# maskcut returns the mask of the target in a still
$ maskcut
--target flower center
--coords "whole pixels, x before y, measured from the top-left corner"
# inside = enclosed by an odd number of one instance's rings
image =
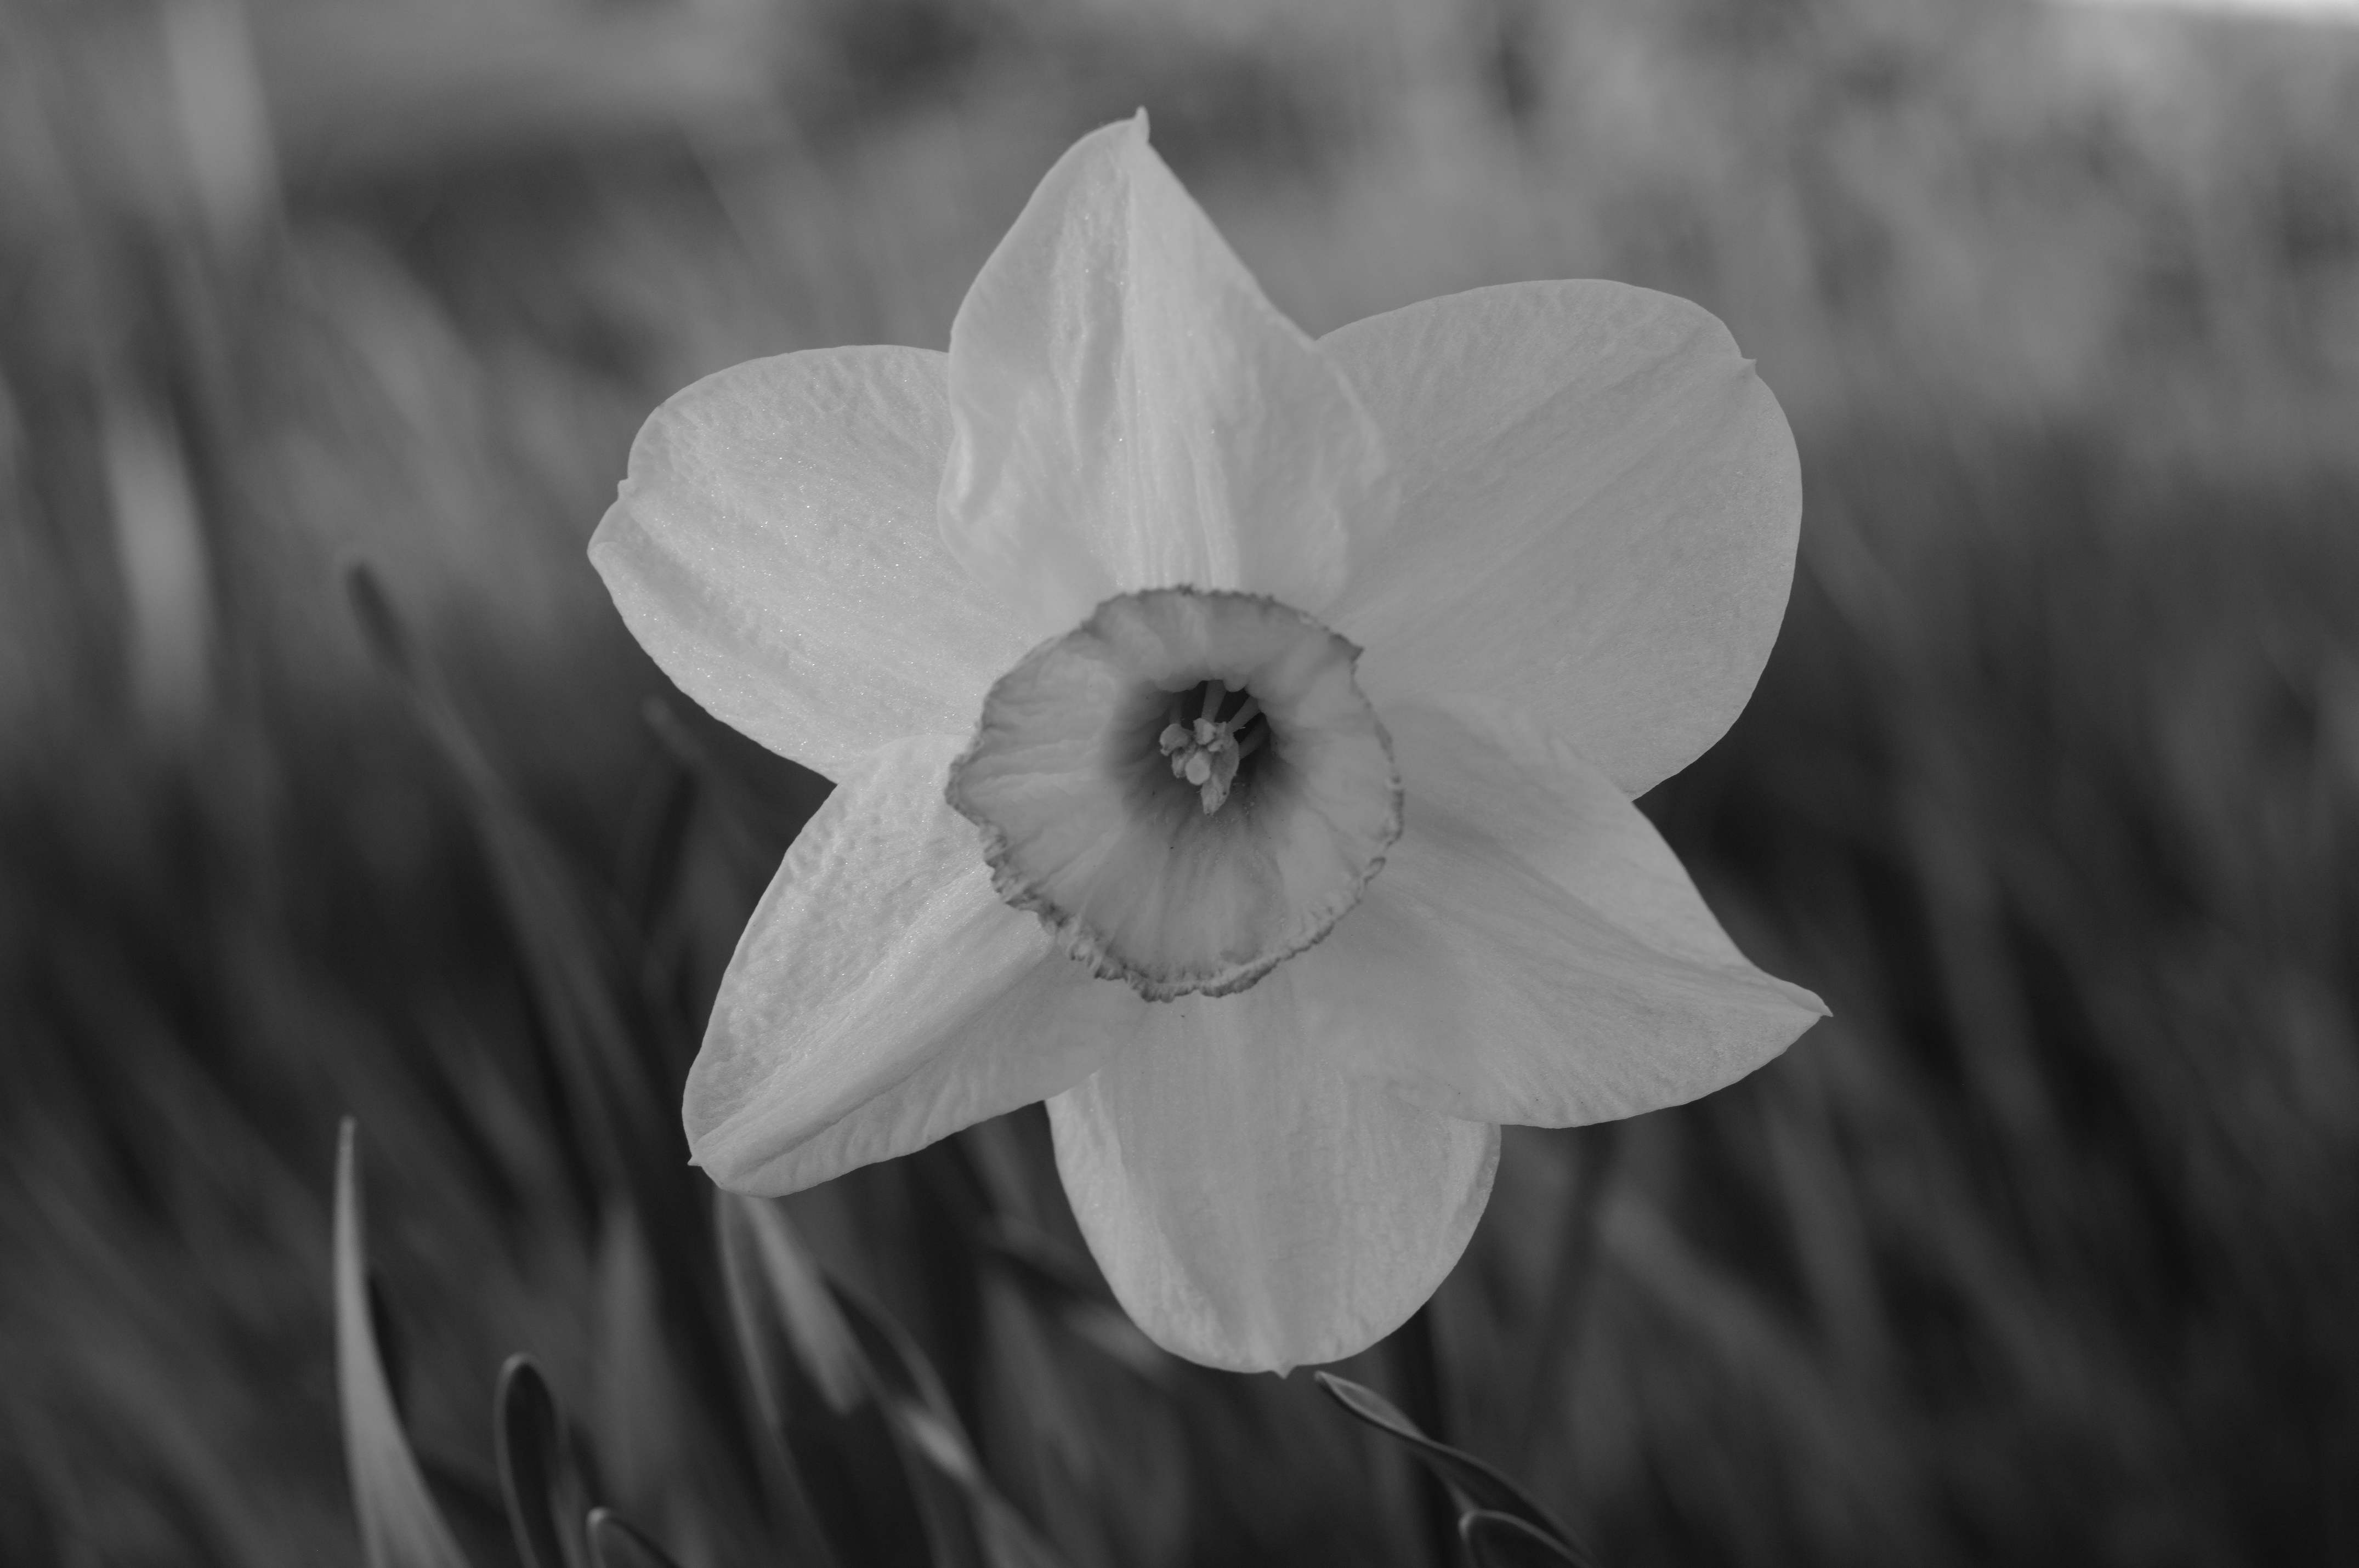
[[[1357,900],[1399,829],[1399,787],[1386,734],[1352,677],[1358,649],[1302,612],[1259,596],[1170,588],[1109,599],[1078,629],[1033,651],[990,690],[973,744],[951,770],[948,800],[983,829],[997,891],[1013,905],[1034,912],[1101,976],[1125,979],[1150,1000],[1240,990],[1322,936]]]
[[[1242,693],[1243,702],[1224,718],[1220,715],[1232,694],[1224,682],[1208,679],[1173,708],[1171,721],[1158,736],[1159,752],[1169,758],[1172,774],[1198,789],[1203,813],[1218,812],[1235,784],[1242,763],[1266,741],[1269,729],[1257,701],[1248,693]],[[1197,712],[1191,722],[1187,717],[1192,707]]]

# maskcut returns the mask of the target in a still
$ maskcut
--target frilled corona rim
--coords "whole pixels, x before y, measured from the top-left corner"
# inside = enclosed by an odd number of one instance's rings
[[[1169,587],[1103,600],[1080,627],[1031,651],[987,693],[974,740],[951,770],[946,799],[983,830],[997,892],[1012,905],[1036,914],[1072,956],[1155,1000],[1240,991],[1323,936],[1361,895],[1401,827],[1401,788],[1387,734],[1353,677],[1359,648],[1308,615],[1266,596]],[[1243,738],[1213,790],[1177,736],[1217,731]]]

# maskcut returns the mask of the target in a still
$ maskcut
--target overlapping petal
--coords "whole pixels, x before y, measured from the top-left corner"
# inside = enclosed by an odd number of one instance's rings
[[[913,1151],[973,1122],[1054,1095],[1108,1062],[1138,1033],[1144,1004],[1126,987],[1093,980],[1087,969],[1055,953],[1038,921],[1006,906],[994,891],[976,828],[944,803],[943,779],[962,741],[954,737],[923,737],[887,744],[856,762],[797,839],[744,934],[727,971],[685,1094],[684,1117],[696,1162],[730,1189],[776,1195],[807,1186],[860,1164]]]
[[[1781,622],[1789,587],[1801,499],[1795,446],[1780,408],[1715,317],[1688,301],[1606,281],[1512,284],[1430,300],[1346,326],[1321,341],[1378,421],[1400,481],[1398,510],[1354,530],[1351,581],[1324,619],[1366,648],[1359,676],[1375,701],[1419,697],[1521,713],[1573,746],[1632,795],[1688,764],[1723,732],[1750,695]]]
[[[950,435],[945,355],[912,348],[816,350],[740,364],[690,385],[651,416],[634,445],[627,477],[592,541],[590,553],[631,630],[672,680],[713,714],[770,748],[835,777],[873,747],[916,733],[955,733],[971,726],[984,691],[1031,643],[1005,607],[952,560],[941,544],[934,509]]]
[[[1186,997],[1151,1009],[1145,1034],[1115,1061],[1049,1103],[1060,1175],[1090,1247],[1127,1312],[1158,1344],[1197,1361],[1241,1371],[1338,1360],[1392,1331],[1431,1294],[1459,1258],[1487,1201],[1499,1148],[1496,1128],[1421,1110],[1374,1081],[1326,1067],[1304,1044],[1321,1010],[1289,962],[1250,990],[1226,998]]]
[[[1322,945],[1286,966],[1294,986],[1321,1003],[1305,1013],[1313,1046],[1342,1071],[1371,1075],[1433,1110],[1490,1121],[1566,1127],[1677,1105],[1724,1087],[1769,1060],[1826,1011],[1814,995],[1753,968],[1727,938],[1667,844],[1612,781],[1551,739],[1406,703],[1386,712],[1410,806],[1384,872]]]
[[[1347,521],[1386,510],[1382,444],[1347,381],[1310,341],[1271,306],[1242,263],[1149,146],[1144,114],[1083,137],[1051,169],[970,289],[951,328],[950,380],[954,438],[940,492],[946,541],[976,575],[1029,611],[1035,639],[1061,634],[1115,593],[1174,586],[1254,590],[1316,614],[1343,584]]]

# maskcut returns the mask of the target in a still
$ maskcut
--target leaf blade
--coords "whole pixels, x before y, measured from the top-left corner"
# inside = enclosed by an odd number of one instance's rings
[[[1498,1512],[1525,1521],[1553,1541],[1579,1552],[1571,1533],[1518,1486],[1489,1463],[1430,1437],[1396,1407],[1371,1389],[1322,1370],[1313,1375],[1320,1387],[1355,1418],[1402,1443],[1479,1511]]]
[[[963,1524],[971,1538],[962,1541],[990,1568],[1062,1568],[1061,1559],[1016,1508],[991,1483],[940,1379],[905,1329],[859,1294],[836,1281],[828,1281],[834,1300],[864,1356],[877,1393],[911,1449],[959,1494],[956,1500],[940,1499],[949,1508],[964,1507],[964,1520],[937,1519],[945,1534]]]
[[[468,1568],[465,1559],[430,1496],[400,1421],[377,1349],[371,1316],[356,1123],[348,1116],[340,1126],[335,1180],[332,1260],[339,1400],[347,1465],[366,1568]]]
[[[866,1568],[929,1568],[932,1560],[905,1458],[886,1414],[875,1397],[856,1343],[782,1213],[768,1200],[720,1193],[717,1223],[732,1318],[762,1427],[785,1464],[789,1527],[839,1561]]]
[[[560,1412],[542,1374],[529,1357],[517,1353],[504,1365],[495,1398],[495,1439],[502,1494],[523,1568],[582,1568],[587,1552],[578,1531],[591,1499]]]
[[[1512,1514],[1480,1509],[1468,1511],[1458,1521],[1458,1532],[1477,1568],[1552,1568],[1568,1563],[1576,1568],[1593,1568],[1593,1560],[1575,1547],[1560,1542],[1534,1525]]]
[[[609,1509],[598,1507],[589,1512],[587,1525],[591,1568],[678,1568],[671,1558],[647,1536]]]

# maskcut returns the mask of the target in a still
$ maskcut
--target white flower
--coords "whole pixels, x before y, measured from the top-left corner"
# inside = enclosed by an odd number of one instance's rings
[[[1257,1369],[1343,1357],[1397,1326],[1457,1260],[1489,1195],[1502,1122],[1577,1125],[1687,1101],[1759,1066],[1825,1010],[1742,958],[1631,799],[1710,746],[1745,704],[1784,613],[1800,505],[1796,455],[1783,415],[1715,318],[1682,300],[1606,282],[1521,283],[1424,302],[1311,341],[1281,317],[1147,145],[1145,116],[1087,135],[1053,168],[968,293],[945,354],[896,346],[810,351],[736,366],[682,391],[649,419],[591,553],[634,633],[680,687],[727,723],[838,781],[761,901],[725,976],[685,1098],[694,1157],[730,1188],[793,1191],[1044,1098],[1073,1211],[1121,1301],[1149,1335],[1200,1362]]]

